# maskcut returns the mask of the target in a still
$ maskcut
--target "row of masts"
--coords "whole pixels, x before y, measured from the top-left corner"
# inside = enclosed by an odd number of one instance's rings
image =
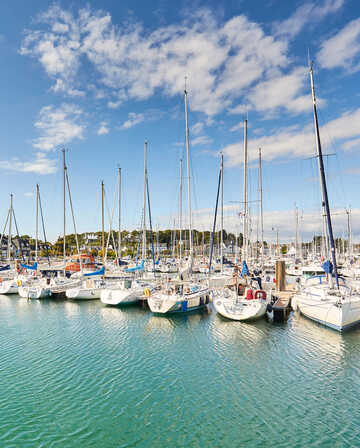
[[[334,240],[324,168],[317,115],[315,92],[312,67],[310,67],[310,74],[317,153],[321,187],[324,245],[325,243],[325,251],[330,253],[333,265],[336,282],[338,285],[338,280]],[[248,169],[247,119],[244,119],[244,160],[243,193],[243,250],[242,257],[246,260],[249,255],[250,236],[249,231]],[[192,257],[194,253],[192,225],[190,160],[188,110],[188,95],[185,83],[184,95],[185,117],[185,139],[187,170],[187,187],[189,231],[189,256]],[[65,149],[63,149],[63,257],[66,258],[66,191],[68,193],[78,253],[81,254],[77,235],[76,226],[65,157]],[[146,232],[147,210],[146,204],[148,203],[149,220],[151,220],[147,166],[147,144],[145,140],[144,149],[144,186],[142,218],[142,259],[146,258]],[[223,264],[224,189],[224,176],[223,155],[221,155],[221,161],[219,183],[219,188],[221,192],[220,204],[221,214],[220,224],[221,228],[220,235],[221,264]],[[262,189],[262,170],[261,149],[259,149],[259,169],[258,184],[261,243],[260,247],[261,257],[263,257],[263,245],[264,239]],[[180,259],[182,259],[182,191],[183,167],[181,158],[180,163],[179,223],[180,233]],[[118,219],[118,253],[121,254],[121,168],[118,168],[118,188],[119,192]],[[101,184],[102,218],[102,260],[105,264],[104,189],[104,184],[102,180]],[[35,261],[38,257],[39,201],[40,201],[39,188],[37,184],[36,189],[36,234]],[[8,240],[11,240],[13,217],[16,224],[11,195],[11,201],[7,219],[9,223],[9,231]],[[296,238],[295,249],[297,254],[299,242],[299,220],[298,209],[295,207],[296,219]],[[8,244],[7,258],[10,259],[11,248]]]

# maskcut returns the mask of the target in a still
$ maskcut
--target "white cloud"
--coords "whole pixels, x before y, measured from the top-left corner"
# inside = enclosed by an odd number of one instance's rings
[[[104,135],[109,133],[109,129],[108,124],[106,121],[104,121],[100,123],[100,126],[97,132],[97,135]]]
[[[344,150],[351,150],[355,148],[356,148],[360,149],[360,138],[355,139],[351,140],[350,140],[346,142],[342,145]]]
[[[38,152],[35,156],[34,160],[25,162],[20,161],[18,158],[14,158],[8,161],[0,161],[0,169],[8,171],[28,173],[34,173],[42,175],[55,173],[57,171],[56,160],[51,159],[47,158],[45,154]]]
[[[206,145],[212,143],[213,141],[211,138],[205,135],[201,135],[191,140],[191,141],[192,146],[202,145]]]
[[[35,127],[39,130],[41,135],[33,141],[33,146],[43,151],[47,151],[54,150],[57,146],[66,144],[75,139],[82,139],[85,125],[81,123],[81,120],[83,113],[82,109],[73,104],[64,103],[57,107],[52,105],[43,107],[40,112],[38,121],[35,123]]]
[[[128,114],[128,118],[121,126],[122,129],[129,129],[144,121],[145,118],[143,113],[137,113],[131,112]]]
[[[231,114],[237,114],[242,115],[247,113],[249,109],[249,105],[241,104],[240,104],[229,110],[230,115]]]
[[[284,108],[290,112],[300,113],[311,109],[312,106],[311,95],[300,95],[304,89],[306,80],[308,83],[308,77],[306,77],[309,71],[302,67],[298,67],[286,75],[274,76],[270,79],[260,83],[249,93],[249,101],[257,111],[269,111],[279,109],[280,107]]]
[[[24,195],[26,197],[33,197],[34,195],[34,193],[32,192],[25,192]]]
[[[223,24],[218,23],[213,14],[205,9],[195,12],[192,17],[177,25],[169,25],[147,33],[140,24],[121,27],[112,23],[111,15],[88,8],[79,10],[77,16],[57,6],[52,6],[48,11],[40,16],[37,29],[26,33],[20,52],[38,59],[48,75],[54,80],[53,90],[71,95],[81,95],[85,88],[79,85],[81,79],[86,79],[87,71],[83,64],[92,67],[97,88],[107,87],[113,97],[108,102],[109,108],[117,108],[126,99],[145,99],[153,95],[158,88],[165,95],[180,95],[184,86],[184,75],[187,74],[192,109],[213,115],[230,106],[235,99],[240,97],[247,88],[275,69],[287,67],[287,43],[265,33],[259,25],[250,21],[243,15],[235,17]],[[78,76],[81,69],[83,76]]]
[[[263,159],[269,161],[280,158],[294,158],[307,156],[311,156],[315,154],[315,139],[312,123],[301,129],[299,127],[281,128],[274,134],[249,140],[249,161],[256,160],[258,155],[258,148],[262,148]],[[355,137],[360,137],[360,129],[358,124],[360,121],[360,108],[353,111],[344,113],[338,118],[330,121],[320,128],[320,133],[322,137],[322,144],[324,149],[329,146],[327,138],[330,137],[332,142],[337,142],[345,149],[351,149],[346,146],[349,142],[353,142]],[[233,166],[240,165],[243,161],[243,140],[229,145],[222,149],[228,165]]]
[[[321,46],[321,48],[317,55],[317,58],[321,66],[329,69],[337,67],[342,67],[352,72],[360,70],[360,63],[359,59],[360,49],[360,19],[356,19],[348,23],[342,30],[326,41]]]
[[[232,132],[236,132],[244,129],[244,122],[242,121],[235,125],[230,128],[231,133]]]
[[[306,24],[318,22],[323,19],[328,15],[336,12],[344,5],[344,0],[324,0],[321,5],[317,6],[315,2],[311,2],[305,3],[296,9],[294,13],[287,19],[281,22],[277,22],[275,25],[275,33],[280,36],[292,38],[299,34]]]
[[[204,123],[200,122],[196,122],[193,126],[192,125],[190,131],[192,135],[198,135],[202,133],[204,129]]]

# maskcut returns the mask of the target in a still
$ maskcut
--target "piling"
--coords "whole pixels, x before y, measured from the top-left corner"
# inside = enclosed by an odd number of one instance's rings
[[[276,287],[277,291],[285,291],[286,289],[286,277],[285,279],[286,274],[285,265],[285,261],[276,261]]]
[[[274,321],[283,322],[287,317],[289,312],[289,308],[290,302],[293,292],[286,289],[286,270],[284,261],[276,261],[276,291],[272,295],[272,301],[271,308],[273,311],[273,315]]]

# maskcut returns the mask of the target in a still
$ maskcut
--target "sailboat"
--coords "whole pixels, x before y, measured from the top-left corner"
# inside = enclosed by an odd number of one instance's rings
[[[15,260],[15,269],[11,269],[11,254],[13,245],[12,236],[12,226],[14,222],[17,231],[19,244],[19,248],[21,251],[21,245],[13,204],[13,194],[10,194],[10,205],[4,228],[0,240],[0,246],[7,226],[8,224],[7,249],[7,266],[3,267],[1,271],[6,273],[4,278],[0,277],[0,294],[17,294],[19,286],[26,283],[28,279],[26,275],[20,275],[19,263],[18,265],[19,260]],[[14,256],[15,259],[15,253]]]
[[[153,288],[150,283],[139,278],[133,278],[129,277],[122,280],[107,287],[101,291],[100,298],[101,302],[106,305],[115,306],[130,305],[140,303],[141,298],[143,298],[145,293],[150,293]],[[145,268],[146,248],[146,207],[147,185],[147,143],[145,140],[144,147],[144,196],[142,216],[142,225],[143,229],[142,238],[142,262],[138,265],[125,269],[125,273],[135,275],[138,273],[144,273]]]
[[[107,286],[104,280],[105,268],[104,264],[105,256],[105,242],[104,219],[104,184],[102,180],[101,185],[102,216],[102,262],[103,266],[100,270],[84,274],[83,274],[82,270],[81,259],[80,257],[80,266],[81,272],[83,279],[80,285],[72,288],[66,289],[65,294],[67,299],[74,300],[89,300],[100,299],[101,291]]]
[[[322,265],[327,275],[309,279],[307,283],[292,299],[292,305],[293,309],[298,310],[305,316],[324,325],[339,331],[343,331],[352,327],[360,322],[360,294],[356,292],[339,277],[338,272],[335,247],[328,196],[318,122],[314,82],[312,66],[310,68],[310,77],[313,105],[313,111],[318,163],[319,167],[323,215],[326,219],[327,229],[330,244],[331,262],[328,260]]]
[[[27,284],[23,284],[19,285],[18,289],[18,293],[20,297],[31,299],[38,299],[47,298],[51,295],[50,286],[50,279],[43,278],[41,279],[37,278],[38,260],[38,226],[39,213],[40,195],[39,186],[40,185],[36,184],[36,224],[35,247],[35,262],[32,266],[28,266],[23,264],[21,266],[26,269],[33,272],[34,276]]]
[[[158,314],[181,313],[193,311],[207,306],[210,302],[210,292],[208,287],[198,282],[191,279],[194,252],[193,247],[192,217],[191,206],[191,194],[190,163],[189,140],[188,111],[188,94],[185,86],[184,92],[185,114],[185,136],[187,163],[187,177],[189,228],[189,242],[190,248],[189,253],[189,257],[186,268],[180,273],[178,280],[172,281],[168,278],[166,282],[159,288],[149,295],[148,300],[148,304],[151,311]]]
[[[244,120],[244,195],[243,250],[243,261],[241,274],[242,278],[240,282],[238,278],[238,272],[234,272],[234,276],[231,282],[226,285],[222,290],[214,291],[213,296],[214,307],[219,314],[229,319],[240,321],[253,320],[265,316],[267,305],[267,297],[266,292],[262,289],[260,284],[253,284],[258,282],[249,280],[250,274],[245,260],[248,254],[248,204],[247,187],[248,187],[247,178],[247,120]]]

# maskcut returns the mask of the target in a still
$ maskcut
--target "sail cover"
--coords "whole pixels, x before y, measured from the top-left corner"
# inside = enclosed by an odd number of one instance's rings
[[[34,262],[34,264],[30,266],[31,265],[21,264],[20,262],[20,266],[26,269],[31,270],[37,270],[37,264],[38,266],[37,262]]]
[[[143,271],[144,269],[144,260],[142,260],[140,264],[141,265],[138,265],[132,268],[129,268],[125,269],[125,272],[129,273],[130,272]]]
[[[84,274],[84,277],[87,277],[100,275],[104,275],[105,271],[105,267],[103,266],[100,270],[89,273]]]
[[[248,267],[245,260],[242,264],[241,277],[245,276],[249,276],[250,273]]]
[[[333,266],[331,262],[328,260],[323,263],[322,267],[324,270],[326,274],[332,274],[333,270]]]

